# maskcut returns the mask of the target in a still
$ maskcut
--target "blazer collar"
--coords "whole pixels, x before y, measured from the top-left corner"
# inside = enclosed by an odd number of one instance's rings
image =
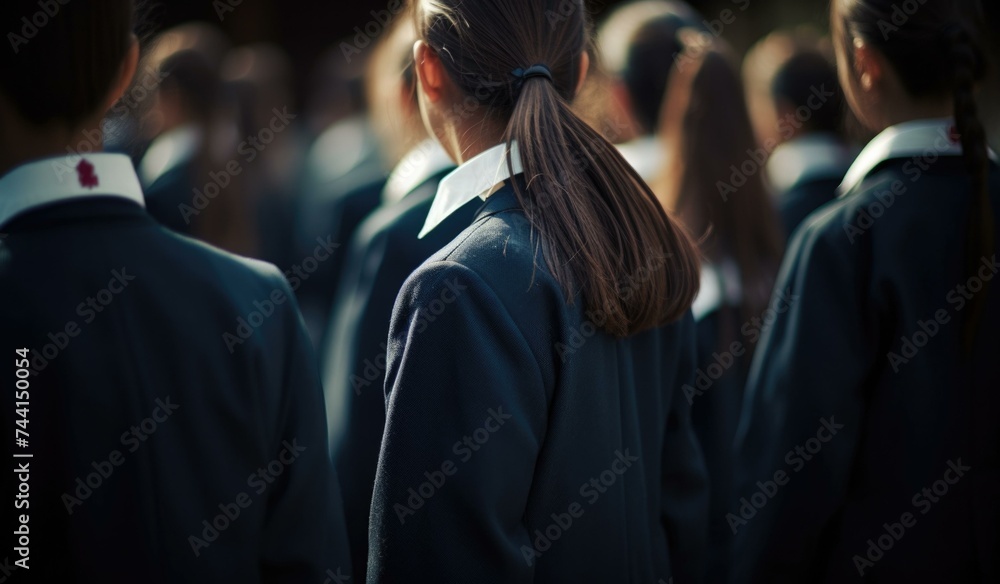
[[[866,146],[849,170],[838,191],[839,197],[844,197],[856,188],[869,175],[884,162],[894,159],[914,159],[927,158],[929,162],[941,156],[962,156],[962,148],[954,121],[950,118],[909,121],[890,127],[883,131]],[[996,154],[989,151],[990,158],[996,161]]]
[[[60,157],[41,160],[21,165],[0,178],[0,226],[7,224],[16,217],[37,208],[61,202],[92,197],[114,197],[128,200],[144,208],[143,192],[129,156],[118,154],[97,153],[83,156]]]
[[[414,148],[403,157],[390,176],[382,193],[383,202],[387,204],[395,203],[400,201],[430,180],[446,170],[453,169],[455,165],[441,145],[435,139],[428,139]]]
[[[496,146],[467,161],[442,180],[419,238],[424,237],[451,215],[478,197],[487,200],[498,186],[512,177],[524,173],[518,147],[515,142],[509,151],[514,173],[511,173],[507,163],[508,150],[506,144]]]

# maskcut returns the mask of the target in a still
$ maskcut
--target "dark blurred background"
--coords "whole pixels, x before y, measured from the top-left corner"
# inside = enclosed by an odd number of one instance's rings
[[[341,40],[355,36],[355,26],[363,29],[373,18],[371,12],[384,10],[405,0],[158,0],[145,3],[147,30],[152,33],[186,21],[199,20],[217,24],[225,29],[236,45],[267,40],[280,44],[293,56],[297,78],[301,82],[323,51]],[[756,40],[776,28],[794,24],[811,23],[825,30],[828,25],[829,0],[689,0],[690,4],[711,19],[716,18],[726,9],[733,9],[738,16],[723,32],[725,39],[739,51],[745,50]],[[1000,1],[985,0],[983,4],[988,14],[985,25],[987,31],[993,31],[1000,25]],[[589,0],[588,4],[596,20],[623,0]],[[986,38],[992,40],[995,36],[988,32]],[[740,12],[741,5],[748,9]]]

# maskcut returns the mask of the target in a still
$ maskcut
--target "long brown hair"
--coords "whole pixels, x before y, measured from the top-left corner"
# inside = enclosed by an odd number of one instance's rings
[[[975,85],[986,77],[988,66],[975,22],[983,22],[982,8],[978,0],[921,0],[921,6],[900,26],[885,27],[894,20],[895,4],[890,0],[834,0],[831,4],[831,20],[836,40],[845,48],[849,62],[853,57],[853,40],[858,37],[878,49],[891,64],[906,90],[913,97],[953,97],[954,116],[975,198],[970,208],[967,231],[965,268],[968,275],[974,275],[983,258],[995,253],[994,217],[988,187],[988,148],[985,128],[978,115],[975,99]],[[985,282],[983,291],[970,301],[970,308],[963,325],[963,343],[966,354],[971,354],[979,323],[988,295],[989,283]]]
[[[569,106],[579,82],[581,58],[589,43],[589,27],[583,0],[420,0],[416,2],[417,35],[438,53],[450,77],[468,98],[482,106],[486,116],[506,124],[505,142],[518,144],[527,187],[512,181],[552,276],[561,284],[570,302],[580,293],[586,308],[601,315],[605,332],[622,337],[677,320],[689,309],[699,285],[695,248],[686,233],[662,209],[651,190],[606,139],[580,119]],[[551,71],[552,79],[530,77],[523,80],[514,73],[541,64]],[[483,91],[484,83],[499,84],[491,91]]]
[[[742,286],[741,320],[746,320],[763,313],[768,304],[784,250],[783,238],[772,199],[766,189],[759,161],[752,157],[757,148],[735,57],[725,44],[690,29],[685,35],[689,41],[678,59],[664,103],[662,138],[669,158],[656,188],[665,206],[677,213],[693,233],[702,236],[701,251],[712,262],[734,261],[738,267]],[[729,185],[734,168],[740,173],[749,160],[757,169],[745,177],[745,185]]]

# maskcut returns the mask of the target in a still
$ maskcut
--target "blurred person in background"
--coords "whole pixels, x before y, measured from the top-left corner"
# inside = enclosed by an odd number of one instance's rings
[[[854,158],[854,153],[844,139],[845,125],[844,114],[845,106],[829,42],[809,28],[771,33],[752,48],[744,61],[743,74],[758,139],[763,148],[762,156],[768,156],[765,169],[768,182],[776,197],[786,235],[790,236],[809,214],[835,198],[836,191]]]
[[[767,311],[784,246],[777,213],[760,174],[749,177],[744,185],[733,192],[721,192],[717,184],[728,180],[732,166],[740,167],[756,145],[739,77],[737,57],[727,44],[691,29],[683,30],[680,38],[688,48],[679,56],[664,103],[661,134],[667,155],[660,179],[654,183],[666,209],[676,215],[699,240],[702,257],[700,290],[693,307],[698,337],[698,372],[694,383],[684,387],[684,398],[692,404],[693,423],[707,462],[711,492],[709,520],[710,552],[708,582],[726,583],[731,562],[732,533],[724,517],[733,497],[733,446],[747,374],[759,332],[759,322]]]
[[[651,181],[660,175],[664,158],[661,141],[656,134],[661,127],[660,116],[674,61],[683,49],[677,34],[682,28],[699,26],[701,16],[685,3],[672,0],[638,0],[616,8],[601,27],[598,36],[603,64],[610,76],[608,117],[612,120],[611,136],[605,136],[618,145],[624,156],[646,181]]]
[[[311,156],[321,155],[327,143],[333,152],[351,145],[351,152],[347,159],[355,162],[346,172],[329,173],[327,178],[303,193],[297,240],[302,247],[301,254],[308,255],[315,246],[317,240],[333,242],[340,246],[330,259],[320,264],[319,269],[302,282],[299,292],[306,321],[317,347],[323,347],[329,322],[332,299],[339,289],[348,246],[362,221],[380,206],[389,172],[409,150],[422,139],[422,134],[413,131],[412,122],[402,115],[398,99],[402,82],[398,57],[388,41],[389,35],[385,33],[360,55],[351,55],[352,60],[366,58],[364,83],[366,99],[365,121],[354,119],[343,121],[320,137],[313,149]],[[370,138],[372,142],[371,156],[358,157],[369,148],[366,141]]]
[[[766,505],[742,508],[735,497],[728,517],[738,537],[737,572],[740,582],[932,582],[979,583],[1000,581],[1000,380],[995,357],[1000,351],[1000,291],[995,228],[1000,218],[1000,169],[988,149],[975,91],[989,71],[980,39],[981,5],[974,1],[926,0],[902,23],[891,0],[837,0],[832,3],[831,19],[840,78],[850,107],[865,126],[879,135],[861,152],[842,185],[839,199],[809,218],[792,239],[776,288],[796,298],[763,335],[751,371],[738,439],[745,502],[765,497]]]
[[[0,344],[18,370],[18,389],[5,392],[0,422],[4,455],[22,469],[0,481],[0,496],[17,504],[18,517],[5,522],[4,555],[16,582],[204,583],[227,582],[321,582],[331,570],[350,573],[339,489],[328,455],[323,396],[315,360],[288,282],[274,266],[234,256],[163,228],[144,209],[144,195],[129,156],[101,152],[102,144],[91,140],[92,131],[128,89],[139,62],[139,43],[133,34],[135,10],[132,0],[66,3],[19,51],[0,51],[0,275]],[[0,5],[0,30],[15,30],[40,7],[35,0],[8,0]],[[67,155],[67,146],[86,153]]]
[[[193,205],[196,189],[203,190],[209,173],[219,167],[213,148],[219,127],[221,92],[219,69],[223,56],[218,52],[227,44],[221,32],[209,25],[193,24],[169,30],[157,39],[147,61],[149,67],[159,72],[161,79],[151,109],[143,119],[143,125],[150,133],[151,140],[138,165],[138,172],[145,191],[147,209],[162,225],[182,234],[201,238],[199,217],[195,213],[184,211]]]
[[[395,98],[398,113],[388,116],[399,132],[425,138],[405,155],[392,173],[383,192],[383,207],[368,217],[357,230],[348,251],[340,288],[335,300],[322,363],[333,459],[337,469],[343,469],[342,482],[353,564],[358,581],[363,581],[367,564],[369,516],[377,464],[385,421],[385,363],[390,323],[394,302],[406,279],[419,265],[469,227],[480,204],[475,201],[467,204],[425,238],[418,238],[442,179],[456,167],[437,140],[426,136],[417,100],[413,55],[416,34],[412,17],[399,18],[386,42],[388,48],[397,56],[400,73],[390,76],[401,80],[396,91],[385,94],[386,99]]]
[[[230,42],[221,29],[208,23],[194,22],[174,27],[158,34],[142,57],[136,79],[126,97],[108,116],[109,128],[105,137],[105,148],[110,151],[119,151],[131,155],[138,168],[146,151],[159,135],[169,133],[178,126],[175,120],[165,120],[163,111],[157,107],[160,86],[165,77],[162,65],[168,57],[186,51],[191,51],[203,56],[216,70],[230,47]],[[178,149],[178,159],[190,151],[189,147]],[[179,139],[178,144],[188,144],[189,140]],[[144,177],[150,181],[157,179],[155,175]],[[184,135],[180,131],[178,139]],[[163,172],[156,168],[155,173]],[[156,23],[147,23],[150,27]],[[169,144],[172,140],[164,140]]]
[[[235,236],[243,239],[243,248],[253,257],[267,261],[285,269],[297,261],[293,254],[293,228],[297,179],[302,168],[304,123],[300,122],[293,91],[291,63],[283,50],[272,44],[259,44],[234,49],[224,60],[221,73],[229,98],[235,103],[240,142],[232,157],[240,166],[240,174],[229,177],[241,185],[239,191],[228,186],[226,196],[220,196],[215,205],[225,212],[215,213],[212,228],[219,234],[241,229]],[[239,196],[228,197],[229,192]]]

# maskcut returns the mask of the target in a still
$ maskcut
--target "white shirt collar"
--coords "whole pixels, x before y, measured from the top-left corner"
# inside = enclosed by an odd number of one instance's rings
[[[692,306],[692,312],[696,321],[699,322],[723,306],[739,306],[742,301],[742,292],[739,267],[733,260],[728,259],[717,265],[706,262],[701,265],[700,289]]]
[[[125,198],[144,207],[144,198],[135,170],[128,156],[121,154],[96,153],[83,156],[63,156],[31,162],[15,168],[0,178],[0,225],[5,224],[18,215],[41,206],[77,198],[110,196]]]
[[[805,181],[821,179],[841,179],[852,162],[852,153],[835,135],[819,133],[806,135],[780,145],[772,152],[766,167],[769,182],[777,192],[784,192]]]
[[[452,214],[478,197],[484,200],[490,195],[496,186],[517,175],[524,172],[517,143],[513,143],[510,152],[514,172],[511,174],[507,162],[507,146],[503,144],[491,148],[464,163],[442,180],[428,216],[419,238],[423,238]]]
[[[192,158],[201,142],[201,132],[194,124],[188,124],[174,129],[157,137],[148,148],[139,165],[139,174],[144,185],[149,186],[162,176],[174,168],[186,162]]]
[[[428,139],[423,142],[406,154],[390,175],[383,193],[383,203],[390,204],[398,202],[404,198],[437,174],[453,166],[453,162],[442,146],[435,139]]]
[[[618,145],[618,149],[626,160],[644,180],[651,181],[657,178],[665,162],[665,154],[663,145],[660,138],[656,136],[644,136],[627,143]]]
[[[962,152],[961,142],[955,139],[954,122],[950,117],[941,119],[928,119],[905,122],[888,128],[875,137],[864,149],[849,170],[838,191],[840,197],[845,196],[861,183],[880,163],[892,159],[898,159],[940,156],[960,156]],[[990,157],[996,161],[996,154],[990,151]]]

